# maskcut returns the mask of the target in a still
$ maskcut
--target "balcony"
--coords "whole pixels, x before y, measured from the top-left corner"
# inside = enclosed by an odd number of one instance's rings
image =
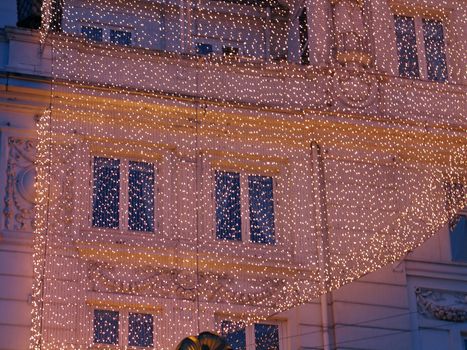
[[[68,81],[89,87],[97,87],[124,93],[141,93],[154,96],[165,96],[187,99],[200,100],[232,106],[250,106],[273,109],[289,114],[328,113],[344,111],[356,114],[378,116],[382,119],[433,123],[437,124],[441,121],[458,131],[463,124],[464,94],[462,85],[415,80],[368,72],[355,72],[359,80],[353,81],[353,76],[344,69],[336,66],[325,68],[298,65],[285,62],[263,61],[258,59],[217,55],[203,56],[134,47],[118,46],[105,43],[91,43],[78,36],[63,34],[53,34],[55,44],[52,50],[51,36],[45,46],[41,47],[38,32],[8,27],[2,32],[0,46],[5,54],[0,68],[4,74],[27,76],[31,82],[50,78],[52,57],[54,61],[53,78],[57,84]],[[367,98],[366,94],[373,94],[374,98],[366,104],[359,104],[358,100]],[[343,91],[349,95],[344,104],[339,102]],[[343,75],[346,85],[335,85]],[[426,105],[428,99],[431,105]]]

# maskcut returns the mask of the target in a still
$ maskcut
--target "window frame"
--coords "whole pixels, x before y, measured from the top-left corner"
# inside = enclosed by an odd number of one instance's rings
[[[158,310],[132,309],[124,307],[120,307],[111,305],[91,305],[88,307],[89,323],[88,334],[89,344],[92,344],[90,348],[93,349],[122,349],[120,348],[140,350],[145,349],[155,349],[159,347],[159,338],[160,332],[156,332],[160,327],[160,316]],[[116,344],[94,343],[94,311],[96,310],[113,311],[118,312],[119,318],[118,343]],[[153,319],[153,345],[149,347],[137,346],[129,346],[129,313],[139,313],[152,315]]]
[[[429,13],[429,11],[421,11],[421,13],[415,13],[411,10],[403,11],[393,11],[392,27],[394,28],[393,33],[393,41],[395,46],[396,60],[396,73],[398,77],[413,80],[420,80],[438,83],[449,83],[451,80],[450,68],[451,66],[448,43],[448,17]],[[399,54],[397,46],[397,40],[395,20],[396,16],[409,17],[414,19],[415,43],[418,65],[418,77],[411,77],[401,76],[399,72]],[[438,21],[441,23],[443,30],[443,39],[445,59],[446,71],[447,76],[445,80],[437,80],[429,78],[425,45],[425,35],[423,25],[423,20],[429,20]]]
[[[212,228],[213,238],[216,242],[230,242],[233,244],[250,244],[260,247],[269,246],[274,247],[280,245],[280,236],[278,233],[278,218],[277,211],[278,203],[277,192],[279,176],[277,175],[258,172],[252,172],[247,170],[216,167],[212,167],[211,172],[211,182],[212,186],[211,190],[212,196],[213,230]],[[239,173],[240,179],[240,206],[241,240],[233,240],[218,238],[217,235],[217,224],[216,211],[217,207],[216,194],[216,171],[231,172]],[[250,215],[249,190],[248,177],[251,176],[263,176],[272,178],[273,194],[274,231],[274,244],[267,243],[255,242],[251,240]]]
[[[137,234],[144,235],[157,235],[161,233],[161,220],[162,215],[160,215],[161,210],[161,191],[159,178],[160,172],[160,162],[156,159],[141,159],[133,157],[129,157],[124,155],[111,155],[92,153],[89,160],[90,168],[90,201],[88,207],[89,212],[87,225],[92,230],[102,230],[110,232],[127,233],[133,235]],[[112,159],[117,159],[120,161],[119,172],[119,199],[118,222],[118,227],[114,228],[108,227],[99,227],[93,225],[94,187],[95,180],[94,175],[94,159],[97,157]],[[130,161],[143,162],[154,165],[154,195],[153,204],[154,202],[153,215],[154,219],[153,226],[153,231],[148,231],[130,230],[129,225],[129,179]]]

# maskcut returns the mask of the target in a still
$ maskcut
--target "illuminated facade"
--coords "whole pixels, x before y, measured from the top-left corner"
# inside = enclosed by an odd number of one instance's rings
[[[465,215],[453,216],[465,206],[466,162],[465,73],[462,60],[465,49],[465,4],[460,1],[434,2],[336,0],[296,1],[97,1],[73,0],[45,2],[45,30],[30,30],[41,22],[36,1],[18,1],[20,28],[16,27],[16,1],[2,3],[0,42],[2,80],[0,186],[2,205],[0,252],[0,349],[173,348],[181,338],[207,329],[224,333],[237,349],[467,349],[467,282],[467,245]]]

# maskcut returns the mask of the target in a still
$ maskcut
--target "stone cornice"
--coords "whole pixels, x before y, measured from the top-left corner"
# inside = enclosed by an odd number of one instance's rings
[[[296,148],[308,148],[311,139],[318,140],[327,147],[339,148],[340,147],[349,148],[349,141],[357,135],[361,136],[358,144],[350,143],[357,151],[366,145],[377,148],[382,153],[392,152],[399,162],[417,162],[417,147],[426,147],[427,141],[436,144],[442,141],[443,149],[424,149],[424,155],[431,153],[430,162],[448,163],[452,151],[465,145],[465,126],[438,125],[427,122],[414,123],[403,119],[374,116],[355,115],[347,113],[336,113],[324,111],[302,111],[302,113],[295,113],[289,110],[274,110],[260,109],[249,106],[236,111],[220,103],[210,104],[206,103],[206,111],[198,114],[197,123],[210,123],[209,136],[221,137],[226,129],[230,130],[226,137],[248,141],[249,129],[262,130],[261,136],[255,135],[256,142],[278,143]],[[138,125],[172,133],[196,133],[193,117],[196,113],[198,104],[194,102],[190,109],[186,104],[182,108],[174,101],[157,98],[153,100],[137,101],[140,112],[138,116]],[[50,92],[39,88],[33,88],[11,84],[4,99],[0,103],[7,109],[33,114],[41,114],[50,103]],[[112,110],[127,111],[130,117],[135,107],[134,102],[108,98],[83,95],[71,95],[77,109],[83,111],[89,109],[89,102],[98,105],[109,105]],[[87,122],[107,122],[111,124],[130,125],[132,120],[124,116],[118,117],[112,116],[104,110],[89,110],[86,114]],[[53,117],[57,120],[65,119],[78,122],[81,115],[66,114],[60,113],[57,109]],[[406,144],[395,154],[395,145],[403,139],[410,139],[412,144]],[[395,143],[386,146],[378,141],[381,136],[393,138]],[[338,131],[342,137],[337,140],[328,138]],[[68,97],[66,92],[55,92],[56,96]],[[144,110],[140,109],[144,104],[148,105]]]

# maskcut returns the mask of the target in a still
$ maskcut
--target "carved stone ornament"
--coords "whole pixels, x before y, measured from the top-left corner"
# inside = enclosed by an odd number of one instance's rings
[[[356,69],[341,69],[337,70],[333,77],[333,85],[335,96],[335,98],[345,106],[355,108],[364,108],[369,106],[375,102],[378,94],[378,82],[376,77],[368,73],[363,69],[354,68]]]
[[[417,288],[415,292],[416,295],[418,312],[428,318],[451,322],[467,322],[467,293],[459,293],[421,288]]]
[[[34,162],[36,151],[36,142],[31,140],[19,138],[9,138],[8,143],[9,149],[6,173],[7,178],[4,202],[5,202],[4,215],[5,228],[11,230],[29,232],[34,231],[34,215],[35,187],[34,187],[36,172]]]
[[[52,204],[58,203],[58,207],[53,211],[57,214],[55,218],[49,218],[49,227],[63,227],[68,228],[71,226],[73,219],[73,215],[75,195],[74,178],[76,169],[76,165],[74,162],[74,155],[75,149],[73,145],[65,144],[57,144],[52,147],[52,160],[53,158],[52,169],[53,169],[50,173],[51,188],[50,189],[50,200]]]
[[[100,292],[139,295],[159,297],[174,297],[187,300],[194,300],[196,296],[196,286],[198,282],[200,298],[210,302],[224,302],[265,306],[274,304],[274,293],[279,289],[283,289],[286,284],[283,280],[245,279],[240,282],[235,278],[222,273],[200,272],[196,279],[196,273],[192,271],[173,268],[144,266],[135,268],[121,265],[92,261],[88,265],[88,276],[91,291]]]
[[[337,40],[337,47],[338,51],[351,52],[358,52],[363,50],[364,27],[362,10],[361,5],[358,1],[352,0],[341,0],[334,3],[334,17],[335,29]]]

